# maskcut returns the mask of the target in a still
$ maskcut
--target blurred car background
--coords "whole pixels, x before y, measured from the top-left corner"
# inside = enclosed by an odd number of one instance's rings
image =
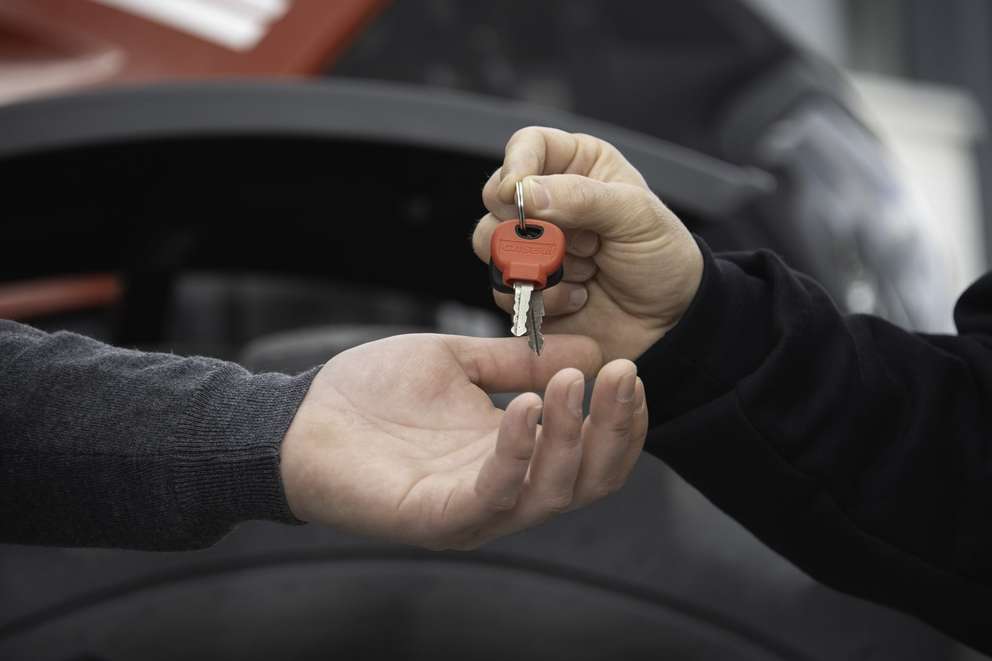
[[[514,129],[538,123],[598,135],[616,144],[693,231],[719,250],[771,248],[819,280],[845,311],[879,314],[907,328],[950,333],[954,299],[986,266],[991,168],[983,124],[992,100],[992,7],[982,0],[723,0],[632,2],[596,0],[484,3],[428,0],[0,0],[0,179],[3,183],[0,315],[48,329],[72,329],[120,345],[233,359],[254,370],[301,371],[359,343],[397,333],[423,330],[501,336],[509,322],[492,306],[485,270],[472,254],[467,239],[481,210],[480,191]],[[317,528],[248,523],[211,549],[190,554],[0,546],[0,657],[18,659],[285,658],[469,655],[474,658],[984,659],[911,618],[821,587],[752,537],[654,458],[643,457],[628,487],[604,503],[469,554],[434,554],[386,545]]]

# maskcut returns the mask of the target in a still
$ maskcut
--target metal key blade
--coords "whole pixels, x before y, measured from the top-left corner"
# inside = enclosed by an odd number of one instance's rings
[[[545,315],[542,292],[539,290],[533,292],[531,296],[530,307],[528,318],[528,343],[530,347],[536,354],[540,355],[544,344],[542,329],[543,319]]]
[[[514,289],[513,323],[511,329],[511,333],[515,336],[523,336],[527,331],[528,319],[533,289],[533,283],[514,282]]]

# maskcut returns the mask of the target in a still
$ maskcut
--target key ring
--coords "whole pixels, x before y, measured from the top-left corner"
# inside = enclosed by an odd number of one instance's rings
[[[519,230],[522,234],[526,234],[527,227],[525,218],[524,203],[524,189],[522,181],[517,181],[515,189],[515,198],[518,215],[519,225]]]

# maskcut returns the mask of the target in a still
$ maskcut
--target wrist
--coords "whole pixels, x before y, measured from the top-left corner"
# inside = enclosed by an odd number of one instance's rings
[[[306,398],[288,427],[280,448],[280,476],[287,506],[292,516],[301,521],[308,522],[312,519],[306,506],[307,500],[303,486],[306,482],[305,473],[305,464],[301,459],[305,445],[304,430],[307,424],[304,420]]]
[[[705,261],[699,246],[694,238],[687,233],[688,244],[680,253],[681,260],[666,259],[667,267],[660,276],[667,291],[671,292],[670,301],[649,318],[643,320],[637,332],[621,345],[625,348],[619,357],[623,357],[636,360],[680,324],[692,306],[698,295],[703,278]]]
[[[677,282],[673,287],[674,291],[678,293],[673,310],[665,316],[661,329],[660,339],[680,323],[697,298],[704,273],[704,259],[698,243],[690,234],[687,236],[688,244],[683,252],[684,261],[678,268]]]
[[[329,524],[340,523],[331,520],[336,499],[331,494],[337,489],[334,466],[329,465],[328,459],[341,428],[337,392],[330,384],[331,372],[327,365],[315,371],[313,379],[284,435],[280,450],[280,475],[288,509],[296,519],[305,522],[317,521]]]

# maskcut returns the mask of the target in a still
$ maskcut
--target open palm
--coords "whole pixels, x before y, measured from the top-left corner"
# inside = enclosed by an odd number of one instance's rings
[[[584,338],[559,336],[549,338],[546,352],[538,359],[520,339],[478,339],[436,335],[407,335],[363,345],[334,357],[318,374],[283,443],[283,475],[290,506],[300,519],[320,521],[358,532],[434,548],[471,548],[489,539],[536,524],[570,507],[588,502],[620,487],[636,461],[648,426],[642,388],[629,361],[616,361],[600,370],[588,419],[583,419],[581,404],[586,376],[592,376],[601,359],[596,344]],[[542,414],[542,399],[532,391],[516,397],[504,411],[494,407],[487,393],[545,389],[542,426],[536,423]]]

